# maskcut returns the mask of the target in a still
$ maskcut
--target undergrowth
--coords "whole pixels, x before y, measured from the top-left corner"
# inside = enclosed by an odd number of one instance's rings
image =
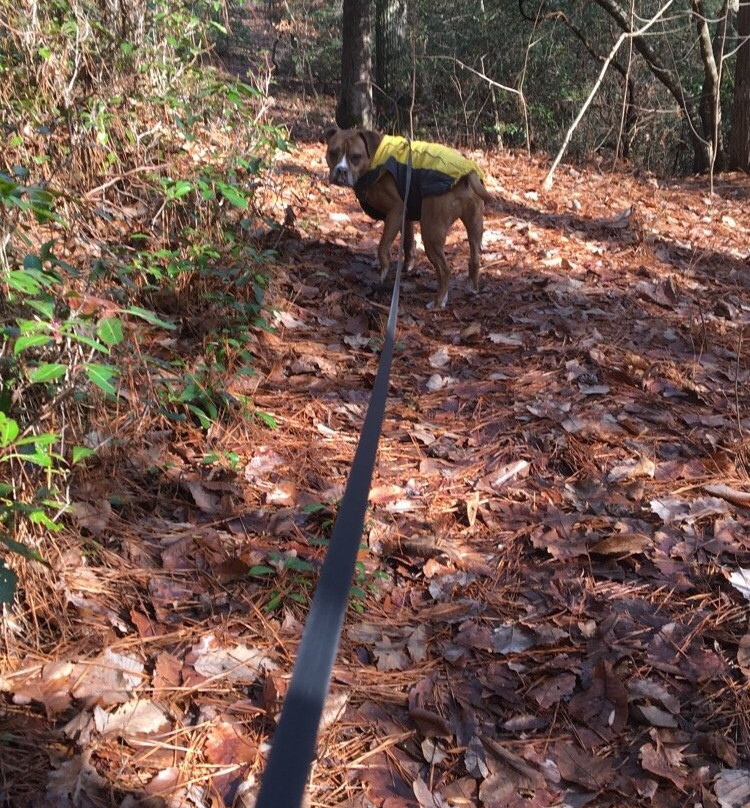
[[[233,382],[253,373],[253,332],[269,326],[263,301],[275,254],[248,238],[265,220],[254,198],[276,153],[287,149],[286,132],[267,122],[269,75],[257,74],[238,80],[224,75],[211,57],[216,39],[227,34],[226,4],[215,0],[126,0],[116,7],[87,0],[58,0],[43,4],[27,0],[11,5],[2,0],[5,24],[0,29],[0,114],[3,142],[0,158],[0,543],[0,601],[12,602],[20,573],[45,565],[71,501],[70,486],[80,465],[106,462],[101,449],[127,451],[145,430],[157,428],[210,430],[217,422],[256,417],[271,426],[272,416],[254,411],[250,397],[232,391]]]

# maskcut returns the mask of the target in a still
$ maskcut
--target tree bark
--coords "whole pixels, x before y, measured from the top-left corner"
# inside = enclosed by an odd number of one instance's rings
[[[358,127],[373,128],[371,33],[370,12],[370,0],[343,0],[342,36],[341,89],[336,111],[336,122],[342,128]]]
[[[729,164],[731,168],[750,173],[750,2],[745,0],[740,5],[737,21],[737,31],[741,43],[737,52],[735,74],[735,83],[729,149]]]
[[[377,89],[382,95],[382,100],[376,105],[381,112],[395,110],[397,117],[404,98],[408,96],[407,87],[408,82],[409,52],[407,37],[407,0],[376,0],[375,45],[375,69]]]

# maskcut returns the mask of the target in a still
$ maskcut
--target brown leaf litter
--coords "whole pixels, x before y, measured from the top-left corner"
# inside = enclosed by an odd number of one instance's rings
[[[413,808],[420,806],[741,806],[750,794],[749,662],[746,602],[750,593],[748,348],[750,211],[733,200],[731,175],[710,200],[704,183],[562,168],[552,191],[540,192],[544,161],[505,152],[479,156],[499,201],[487,210],[482,291],[474,298],[461,289],[468,248],[458,228],[446,247],[455,270],[447,309],[427,311],[436,281],[422,254],[404,283],[395,363],[359,572],[368,599],[349,612],[311,781],[311,804]],[[303,144],[275,170],[268,206],[289,221],[270,298],[277,311],[274,334],[258,336],[254,406],[275,416],[280,427],[271,432],[258,424],[210,432],[155,430],[115,470],[93,468],[83,477],[69,534],[71,549],[52,560],[48,603],[33,602],[19,619],[37,628],[29,635],[6,623],[3,785],[15,806],[207,806],[252,804],[300,635],[309,589],[343,487],[375,371],[388,297],[371,265],[379,233],[347,191],[326,184],[320,145]],[[200,464],[207,441],[239,456],[238,468],[215,475]],[[281,601],[275,613],[263,610],[275,592]]]

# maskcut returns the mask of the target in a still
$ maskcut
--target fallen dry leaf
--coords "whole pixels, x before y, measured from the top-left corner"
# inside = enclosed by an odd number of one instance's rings
[[[728,575],[729,581],[732,585],[746,600],[750,600],[750,568],[739,568]]]
[[[595,666],[590,687],[574,696],[569,703],[570,715],[603,734],[610,731],[616,734],[622,731],[627,721],[628,711],[628,699],[627,692],[622,681],[607,661],[600,659]]]
[[[257,649],[252,649],[242,644],[222,648],[213,635],[206,635],[191,651],[187,660],[199,675],[207,679],[247,684],[255,683],[262,674],[277,667],[265,653]]]
[[[406,641],[406,647],[413,661],[416,663],[422,662],[427,659],[428,654],[426,640],[426,631],[424,625],[419,625],[409,632]]]
[[[630,707],[631,711],[644,723],[654,727],[669,728],[675,728],[679,725],[673,714],[653,705],[637,704]]]
[[[490,341],[494,344],[514,347],[519,346],[523,346],[523,338],[517,335],[509,335],[496,332],[491,332],[488,336]]]
[[[467,520],[470,527],[473,527],[476,521],[477,514],[479,503],[479,492],[474,492],[471,496],[466,499],[466,508]]]
[[[80,502],[76,502],[72,503],[71,508],[72,513],[79,526],[86,529],[94,536],[101,536],[108,526],[112,516],[112,508],[110,502],[106,500],[100,500],[96,503]]]
[[[616,482],[628,479],[633,479],[639,477],[654,477],[656,469],[654,462],[650,459],[642,456],[637,459],[631,459],[612,468],[607,476],[608,482]]]
[[[717,758],[731,768],[736,768],[739,758],[738,751],[731,739],[726,738],[723,733],[715,731],[705,733],[701,733],[698,737],[698,745],[700,749]]]
[[[629,701],[644,699],[658,702],[673,714],[678,714],[680,709],[679,699],[673,695],[660,683],[651,679],[632,679],[628,684],[628,697]]]
[[[442,390],[450,386],[456,382],[456,379],[450,376],[445,376],[435,373],[430,376],[425,385],[428,392],[434,393]]]
[[[613,534],[592,544],[590,547],[591,552],[603,555],[609,555],[628,556],[640,553],[653,545],[653,539],[645,534],[641,533],[613,533]]]
[[[683,792],[687,781],[687,772],[683,764],[683,757],[679,749],[669,747],[661,743],[657,738],[656,744],[648,743],[641,746],[639,755],[642,767],[649,772],[672,782],[679,791]]]
[[[442,346],[428,357],[428,361],[431,367],[438,369],[442,368],[449,364],[450,360],[450,356],[446,347]]]
[[[546,709],[557,703],[574,692],[576,680],[576,676],[572,674],[561,674],[544,679],[540,684],[534,687],[529,691],[528,695],[536,701],[541,707]]]
[[[409,659],[404,649],[403,643],[394,644],[389,637],[385,637],[372,648],[372,652],[377,661],[377,669],[381,671],[398,671],[407,669],[410,664]]]
[[[265,446],[261,446],[256,449],[255,454],[247,464],[244,471],[245,478],[250,482],[257,482],[268,476],[271,472],[283,465],[285,461],[278,453],[269,447]]]
[[[420,745],[423,757],[426,762],[434,766],[442,763],[447,759],[448,755],[443,746],[438,742],[431,738],[425,738]]]
[[[8,690],[13,693],[13,702],[17,704],[27,704],[32,701],[41,702],[50,715],[64,711],[71,705],[71,697],[70,690],[72,683],[71,677],[74,669],[73,663],[67,662],[51,662],[44,666],[38,676],[25,680],[18,686],[14,681],[8,685]]]
[[[561,777],[567,781],[576,783],[593,792],[600,792],[606,787],[613,777],[613,770],[611,761],[605,758],[598,757],[574,744],[566,741],[561,741],[555,744],[555,758]]]
[[[750,799],[750,770],[744,769],[722,769],[717,775],[714,785],[715,794],[719,802],[720,808],[746,808]]]
[[[167,652],[163,652],[158,655],[155,664],[152,684],[155,690],[170,690],[175,689],[180,686],[181,682],[182,661],[177,657]]]
[[[409,709],[409,716],[417,726],[421,734],[426,737],[434,737],[451,738],[453,735],[453,731],[450,726],[449,722],[435,712],[416,706]]]
[[[103,706],[127,702],[133,692],[145,679],[144,666],[137,658],[117,653],[108,648],[103,654],[93,660],[77,662],[71,678],[74,684],[71,690],[73,696],[88,703]]]
[[[514,653],[519,653],[533,647],[536,643],[536,639],[532,632],[523,629],[512,623],[507,623],[496,628],[492,633],[491,648],[495,653],[504,655]]]
[[[464,755],[464,763],[467,773],[474,779],[485,778],[489,773],[489,769],[486,758],[486,754],[484,746],[478,736],[473,736],[466,748]]]
[[[447,808],[446,804],[439,794],[434,794],[423,780],[419,778],[413,783],[413,791],[420,808]]]
[[[371,503],[376,504],[381,504],[398,499],[404,495],[404,489],[396,485],[380,485],[371,488],[368,498]]]
[[[168,795],[175,791],[179,786],[182,779],[180,775],[180,770],[176,768],[170,767],[159,772],[146,784],[145,789],[146,793],[150,795]]]
[[[240,725],[227,721],[218,721],[209,728],[206,737],[203,752],[207,762],[219,766],[242,763],[250,763],[256,760],[258,752],[257,746],[244,734]]]
[[[746,677],[750,677],[750,633],[746,633],[741,639],[738,647],[737,658],[737,662]]]
[[[320,721],[319,733],[332,726],[343,717],[349,702],[349,693],[345,690],[339,690],[341,691],[329,692],[325,701]]]
[[[276,484],[269,490],[265,494],[265,501],[269,504],[273,504],[291,506],[295,505],[297,501],[297,488],[294,482],[290,481],[284,481]]]
[[[487,761],[491,772],[480,785],[479,796],[484,805],[509,805],[524,804],[538,808],[553,804],[553,796],[546,790],[546,782],[542,774],[496,742],[486,739],[488,756]]]
[[[102,736],[113,735],[127,740],[135,736],[156,734],[166,731],[171,725],[170,719],[161,709],[149,700],[135,699],[119,706],[113,713],[108,713],[99,707],[95,707],[94,714],[95,727]]]
[[[63,762],[60,767],[49,772],[47,785],[45,807],[50,808],[87,808],[102,804],[106,805],[110,792],[110,788],[106,780],[98,774],[94,766],[90,763],[92,752],[88,751]]]
[[[210,514],[217,513],[219,498],[207,491],[199,481],[190,480],[186,480],[182,482],[188,489],[196,505],[204,512]]]

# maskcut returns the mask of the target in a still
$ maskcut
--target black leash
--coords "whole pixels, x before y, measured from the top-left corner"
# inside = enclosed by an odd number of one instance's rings
[[[403,219],[398,261],[385,337],[375,380],[349,477],[306,623],[289,687],[260,788],[256,808],[298,808],[301,803],[315,746],[320,718],[329,687],[332,669],[338,647],[356,559],[363,529],[370,486],[384,414],[395,341],[401,274],[404,258],[404,235],[406,224],[406,204],[411,184],[412,158],[410,145],[407,166]]]

